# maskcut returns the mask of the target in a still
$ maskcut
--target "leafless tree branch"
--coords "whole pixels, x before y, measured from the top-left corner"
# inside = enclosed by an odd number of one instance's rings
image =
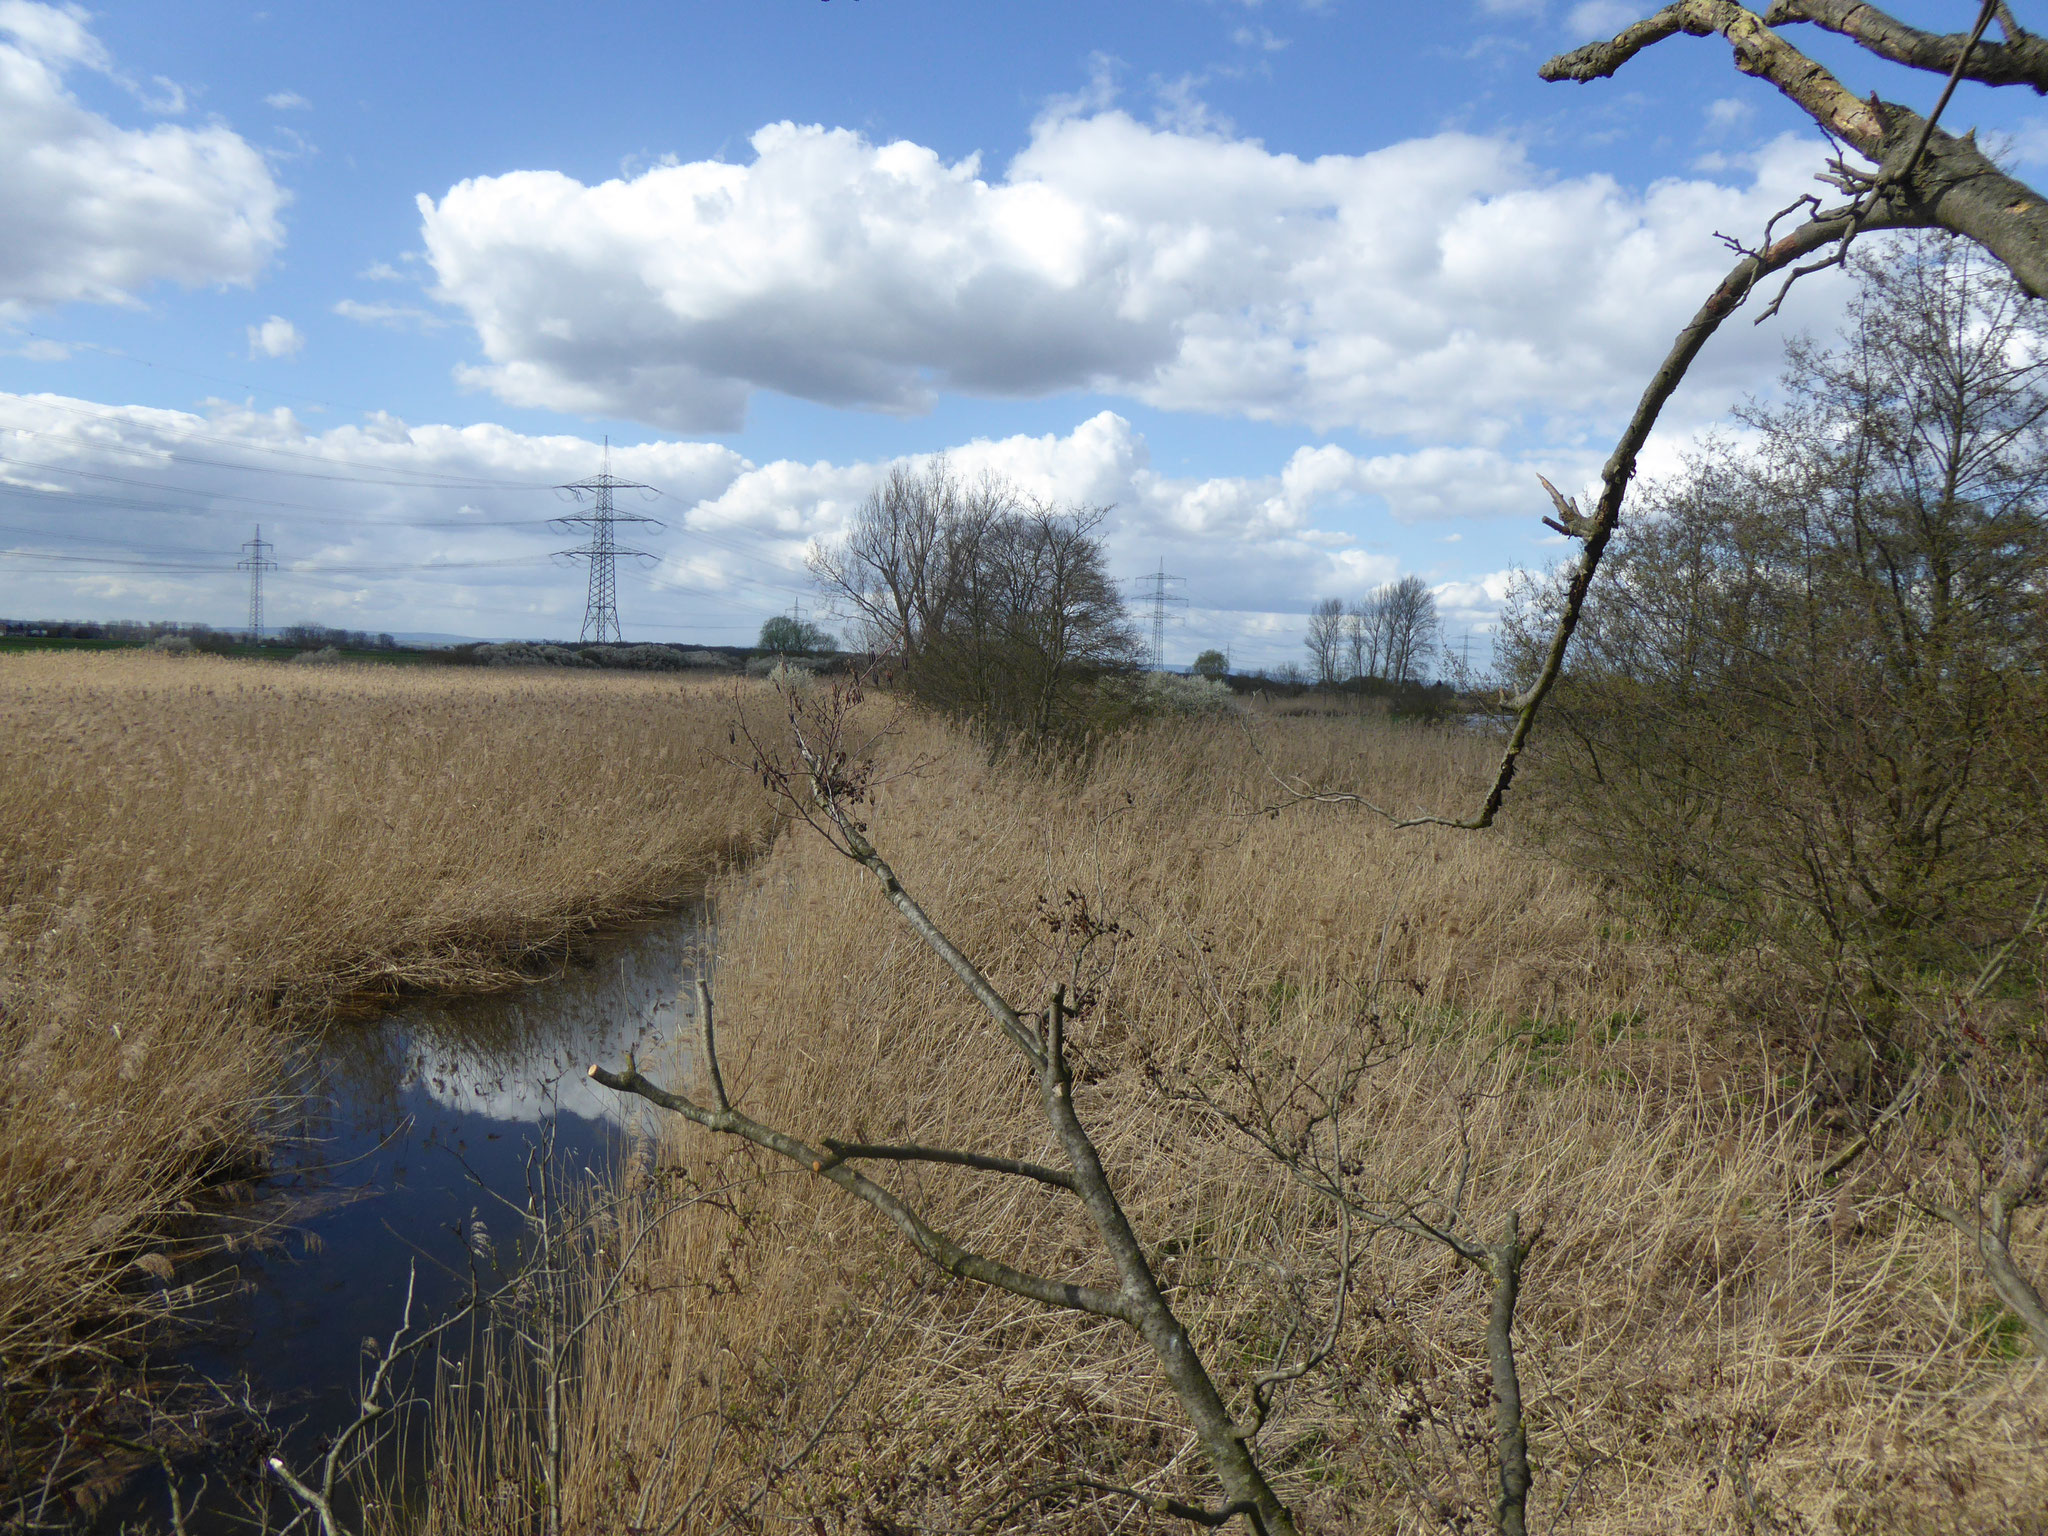
[[[922,1148],[873,1148],[864,1143],[827,1144],[821,1151],[730,1106],[707,1108],[647,1080],[630,1058],[623,1074],[593,1064],[589,1076],[606,1087],[638,1095],[713,1132],[735,1136],[808,1168],[883,1216],[941,1270],[1047,1305],[1118,1320],[1143,1337],[1188,1417],[1233,1510],[1241,1509],[1264,1536],[1294,1536],[1292,1515],[1270,1486],[1179,1319],[1175,1316],[1073,1103],[1073,1074],[1065,1041],[1072,1002],[1064,985],[1054,988],[1045,1011],[1029,1022],[915,900],[869,838],[861,815],[869,800],[875,769],[871,758],[848,749],[846,732],[863,696],[857,679],[817,700],[786,690],[787,738],[772,744],[742,725],[759,779],[844,856],[866,869],[915,934],[948,966],[1022,1058],[1071,1171],[1063,1175],[1011,1160]],[[858,1146],[869,1155],[899,1154],[894,1160],[937,1161],[1031,1178],[1070,1190],[1080,1198],[1118,1280],[1114,1291],[1038,1276],[963,1248],[935,1229],[899,1197],[846,1164]],[[715,1034],[701,1034],[707,1059],[716,1054]]]
[[[1851,39],[1870,52],[1889,61],[1931,72],[1954,72],[1967,79],[1990,86],[2028,85],[2039,94],[2048,92],[2048,48],[2040,38],[2021,31],[2006,4],[1992,5],[2006,38],[2004,44],[1969,44],[1965,34],[1934,34],[1903,23],[1862,0],[1773,0],[1763,18],[1772,27],[1806,22]]]
[[[1078,1193],[1072,1174],[1018,1160],[949,1149],[907,1145],[878,1145],[846,1143],[826,1136],[820,1139],[831,1154],[827,1166],[850,1160],[869,1160],[940,1163],[1017,1176]]]
[[[1986,4],[1975,33],[1916,52],[1910,30],[1870,5],[1800,0],[1772,5],[1768,18],[1732,0],[1679,0],[1613,37],[1553,58],[1539,71],[1545,80],[1587,82],[1611,76],[1644,49],[1680,32],[1699,37],[1720,35],[1732,46],[1736,69],[1771,84],[1808,114],[1821,129],[1879,167],[1877,181],[1886,198],[1921,227],[1943,227],[1973,239],[2001,260],[2030,294],[2048,297],[2048,204],[2031,188],[2000,170],[1977,146],[1971,135],[1954,136],[1934,126],[1939,109],[1925,117],[1902,105],[1855,94],[1827,69],[1772,29],[1778,22],[1811,21],[1841,32],[1879,56],[1959,78],[1977,78],[1995,65],[2016,75],[1990,83],[2040,83],[2048,76],[2033,40],[1979,50],[1982,27],[1996,8]]]
[[[590,1078],[613,1091],[634,1094],[714,1132],[736,1136],[802,1165],[878,1211],[939,1269],[1050,1306],[1130,1322],[1124,1299],[1115,1292],[1034,1275],[966,1250],[933,1228],[900,1199],[832,1156],[734,1110],[711,1111],[646,1079],[630,1061],[626,1071],[618,1074],[595,1064],[589,1070]]]
[[[1824,212],[1771,243],[1741,258],[1680,332],[1642,394],[1633,415],[1602,472],[1600,493],[1590,515],[1544,480],[1559,516],[1545,521],[1581,541],[1581,552],[1569,578],[1550,642],[1535,677],[1524,690],[1502,702],[1516,716],[1493,779],[1476,813],[1466,818],[1429,814],[1404,816],[1361,795],[1283,777],[1266,769],[1283,793],[1277,799],[1255,807],[1255,813],[1273,815],[1302,803],[1348,804],[1359,806],[1398,827],[1439,826],[1460,830],[1491,828],[1509,793],[1540,710],[1557,681],[1600,562],[1615,531],[1639,455],[1664,408],[1709,339],[1746,300],[1761,279],[1793,265],[1854,231],[1923,227],[1933,220],[1894,202],[1888,193],[1879,192],[1853,205]]]

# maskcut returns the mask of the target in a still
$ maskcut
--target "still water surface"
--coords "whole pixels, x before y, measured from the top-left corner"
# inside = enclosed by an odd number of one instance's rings
[[[305,1467],[324,1438],[353,1418],[366,1338],[388,1339],[402,1315],[409,1269],[417,1274],[414,1324],[434,1322],[467,1296],[467,1238],[480,1220],[500,1253],[511,1253],[519,1239],[532,1159],[546,1142],[564,1183],[614,1167],[628,1138],[650,1134],[657,1110],[598,1087],[585,1076],[592,1061],[619,1066],[630,1048],[651,1065],[682,1059],[694,1008],[688,993],[703,951],[704,913],[696,908],[615,938],[556,977],[509,994],[413,1004],[372,1023],[337,1027],[311,1069],[312,1089],[286,1139],[287,1154],[258,1196],[293,1209],[283,1246],[233,1257],[238,1286],[203,1333],[179,1351],[179,1370],[193,1380],[247,1384],[254,1400],[271,1403],[288,1460]],[[165,1523],[162,1480],[149,1475],[100,1514],[98,1530]],[[221,1512],[194,1522],[194,1532],[248,1528]],[[467,1329],[452,1334],[443,1356],[458,1357]]]

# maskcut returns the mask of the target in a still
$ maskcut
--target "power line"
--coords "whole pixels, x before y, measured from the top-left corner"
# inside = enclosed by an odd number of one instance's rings
[[[229,568],[223,563],[198,557],[196,552],[176,551],[159,558],[139,558],[133,555],[90,555],[38,549],[0,549],[0,559],[57,562],[101,567],[133,574],[156,573],[218,574]],[[432,574],[449,571],[534,567],[553,556],[525,556],[486,560],[347,564],[295,562],[289,567],[295,579],[306,574],[347,575],[377,575]],[[180,557],[187,553],[196,556],[189,561]]]
[[[187,432],[167,439],[172,443],[208,443],[245,452],[334,466],[353,466],[377,471],[384,476],[412,476],[408,480],[327,473],[213,459],[114,442],[93,441],[85,445],[67,434],[36,428],[0,423],[0,431],[41,438],[49,438],[103,452],[117,452],[148,459],[247,472],[292,475],[297,477],[354,484],[374,484],[423,489],[506,489],[536,491],[556,488],[538,482],[498,480],[351,459],[332,454],[282,448],[238,438]],[[39,396],[37,405],[89,418],[129,418],[119,409],[93,409]]]
[[[271,386],[264,386],[142,357],[126,350],[93,343],[59,338],[24,327],[16,333],[67,349],[87,351],[154,371],[176,373],[208,382],[228,385],[254,395],[265,395],[300,401],[330,410],[354,409],[370,415],[373,409],[359,405],[352,407],[329,400]]]
[[[616,608],[615,557],[655,559],[650,552],[617,546],[614,527],[619,522],[644,524],[660,530],[665,526],[652,518],[616,510],[611,494],[620,488],[655,492],[653,487],[614,478],[609,472],[609,445],[607,436],[602,470],[597,476],[557,488],[580,497],[587,491],[595,497],[591,510],[555,519],[562,528],[588,527],[590,536],[589,544],[559,553],[589,562],[589,584],[585,615],[579,642],[622,641]]]
[[[1167,609],[1169,605],[1186,606],[1188,598],[1168,594],[1169,583],[1186,581],[1184,577],[1165,574],[1162,559],[1158,571],[1138,578],[1138,585],[1151,587],[1150,600],[1152,607],[1150,666],[1153,671],[1163,670],[1163,648]]]
[[[262,539],[260,525],[257,525],[253,539],[242,546],[245,558],[238,562],[237,568],[248,570],[250,574],[250,615],[249,632],[252,643],[260,643],[263,635],[262,576],[265,571],[278,569],[276,562],[268,557],[272,546]]]
[[[202,499],[203,503],[230,502],[309,514],[300,521],[321,521],[340,524],[419,528],[434,527],[541,527],[553,522],[553,518],[420,520],[337,516],[331,508],[227,491],[220,491],[19,459],[0,453],[0,465]],[[147,512],[203,514],[211,509],[206,505],[177,505],[164,502],[128,501],[0,480],[0,495],[21,495],[61,500],[77,506],[102,505],[121,510]],[[422,486],[409,489],[438,490],[444,487]]]

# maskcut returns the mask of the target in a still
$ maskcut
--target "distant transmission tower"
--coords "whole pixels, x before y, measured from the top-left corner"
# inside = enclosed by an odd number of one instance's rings
[[[252,643],[260,644],[263,636],[263,609],[262,580],[264,571],[277,569],[277,563],[268,556],[273,546],[261,537],[260,525],[256,526],[254,538],[241,547],[245,557],[237,563],[237,568],[250,572],[249,632]]]
[[[1184,581],[1184,577],[1165,574],[1162,559],[1159,571],[1138,578],[1139,585],[1149,585],[1151,589],[1149,600],[1152,606],[1152,628],[1150,652],[1150,664],[1152,671],[1164,670],[1163,649],[1168,605],[1186,605],[1187,598],[1168,594],[1168,584]]]
[[[617,616],[614,561],[617,557],[653,559],[651,552],[618,546],[615,537],[616,523],[643,524],[659,530],[664,526],[654,519],[616,510],[612,493],[620,488],[653,492],[653,487],[617,479],[609,473],[609,446],[607,437],[603,468],[597,476],[557,488],[581,499],[587,491],[594,498],[592,507],[552,521],[565,530],[588,528],[589,543],[559,553],[565,557],[585,559],[589,566],[588,600],[579,641],[600,643],[623,640]]]

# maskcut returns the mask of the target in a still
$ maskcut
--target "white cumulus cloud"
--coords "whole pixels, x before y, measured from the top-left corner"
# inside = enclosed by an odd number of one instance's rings
[[[1048,113],[1000,178],[911,142],[875,143],[852,131],[779,123],[755,133],[751,161],[673,164],[592,186],[551,170],[472,178],[419,205],[439,297],[467,313],[485,356],[465,377],[518,405],[624,416],[680,430],[733,430],[754,390],[895,413],[924,412],[941,391],[1021,397],[1084,389],[1124,394],[1159,407],[1453,440],[1494,441],[1529,421],[1612,409],[1631,394],[1726,264],[1712,229],[1757,227],[1812,170],[1812,147],[1788,138],[1743,167],[1744,186],[1674,178],[1634,192],[1603,176],[1551,178],[1506,139],[1448,132],[1361,154],[1303,159],[1222,134],[1143,124],[1115,109]],[[1764,351],[1739,341],[1719,354],[1753,369]]]
[[[304,347],[305,338],[293,323],[283,317],[272,315],[261,324],[247,327],[249,354],[252,359],[259,356],[278,359],[294,356]]]
[[[198,285],[252,281],[284,239],[280,213],[286,199],[260,153],[226,127],[125,129],[86,108],[66,89],[64,74],[76,66],[111,72],[112,64],[78,8],[5,0],[0,5],[0,202],[8,211],[0,235],[0,318],[66,302],[128,303],[153,281]]]

